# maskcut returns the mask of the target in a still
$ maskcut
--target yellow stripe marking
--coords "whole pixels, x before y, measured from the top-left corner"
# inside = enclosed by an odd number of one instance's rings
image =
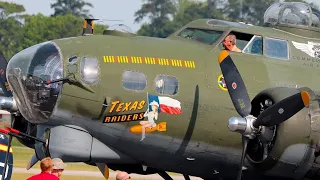
[[[151,60],[151,64],[155,64],[155,58],[152,58]]]
[[[171,60],[172,66],[176,66],[176,60],[173,59]]]
[[[195,68],[195,64],[194,61],[191,61],[191,67],[194,68]]]
[[[172,59],[162,58],[144,57],[125,56],[103,56],[103,61],[106,63],[114,63],[115,61],[115,57],[117,58],[117,62],[120,63],[124,63],[143,64],[141,63],[148,64],[156,64],[164,66],[171,66],[176,67],[174,66],[190,68],[195,68],[195,62],[193,61],[182,60]],[[225,54],[221,53],[219,57],[220,58],[225,57]],[[144,62],[143,60],[142,58],[144,58]],[[130,57],[130,62],[129,60]]]
[[[0,150],[5,151],[7,151],[8,146],[6,145],[4,145],[0,144]],[[10,147],[10,153],[14,152],[12,151],[12,147]]]
[[[104,60],[104,62],[109,62],[109,57],[107,56],[103,56]]]
[[[189,61],[185,61],[185,66],[189,68],[190,66]]]

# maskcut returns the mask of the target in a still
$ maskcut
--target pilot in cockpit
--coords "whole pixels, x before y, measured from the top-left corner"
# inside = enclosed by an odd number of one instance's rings
[[[242,51],[236,46],[236,36],[233,34],[231,33],[227,35],[222,43],[224,48],[229,51],[240,52]]]

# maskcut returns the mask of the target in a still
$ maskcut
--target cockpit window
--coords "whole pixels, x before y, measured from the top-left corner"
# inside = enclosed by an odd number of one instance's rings
[[[285,60],[289,59],[289,55],[288,42],[285,40],[270,38],[265,38],[265,53],[267,57],[269,57],[281,59],[285,59]]]
[[[218,38],[222,35],[223,31],[210,30],[206,29],[188,28],[187,28],[183,30],[176,36],[184,37],[183,38],[189,39],[207,44],[212,44],[216,42]]]
[[[249,43],[246,46],[243,51],[245,53],[260,55],[262,55],[263,47],[262,37],[260,36],[255,36],[257,35],[253,36]]]

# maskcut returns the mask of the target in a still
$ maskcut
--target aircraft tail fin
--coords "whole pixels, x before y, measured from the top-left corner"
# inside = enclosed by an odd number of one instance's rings
[[[88,35],[92,35],[94,32],[94,20],[100,20],[98,19],[94,19],[86,18],[84,21],[82,33],[82,36]]]

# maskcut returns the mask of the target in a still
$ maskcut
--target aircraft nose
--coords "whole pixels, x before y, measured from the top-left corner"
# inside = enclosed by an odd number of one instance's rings
[[[7,76],[8,82],[12,90],[19,109],[22,115],[31,123],[42,123],[48,121],[55,107],[58,97],[60,93],[62,84],[59,82],[48,85],[46,82],[62,78],[63,74],[63,63],[61,54],[56,44],[52,42],[44,42],[46,43],[37,44],[22,51],[13,56],[10,60],[7,67]]]

